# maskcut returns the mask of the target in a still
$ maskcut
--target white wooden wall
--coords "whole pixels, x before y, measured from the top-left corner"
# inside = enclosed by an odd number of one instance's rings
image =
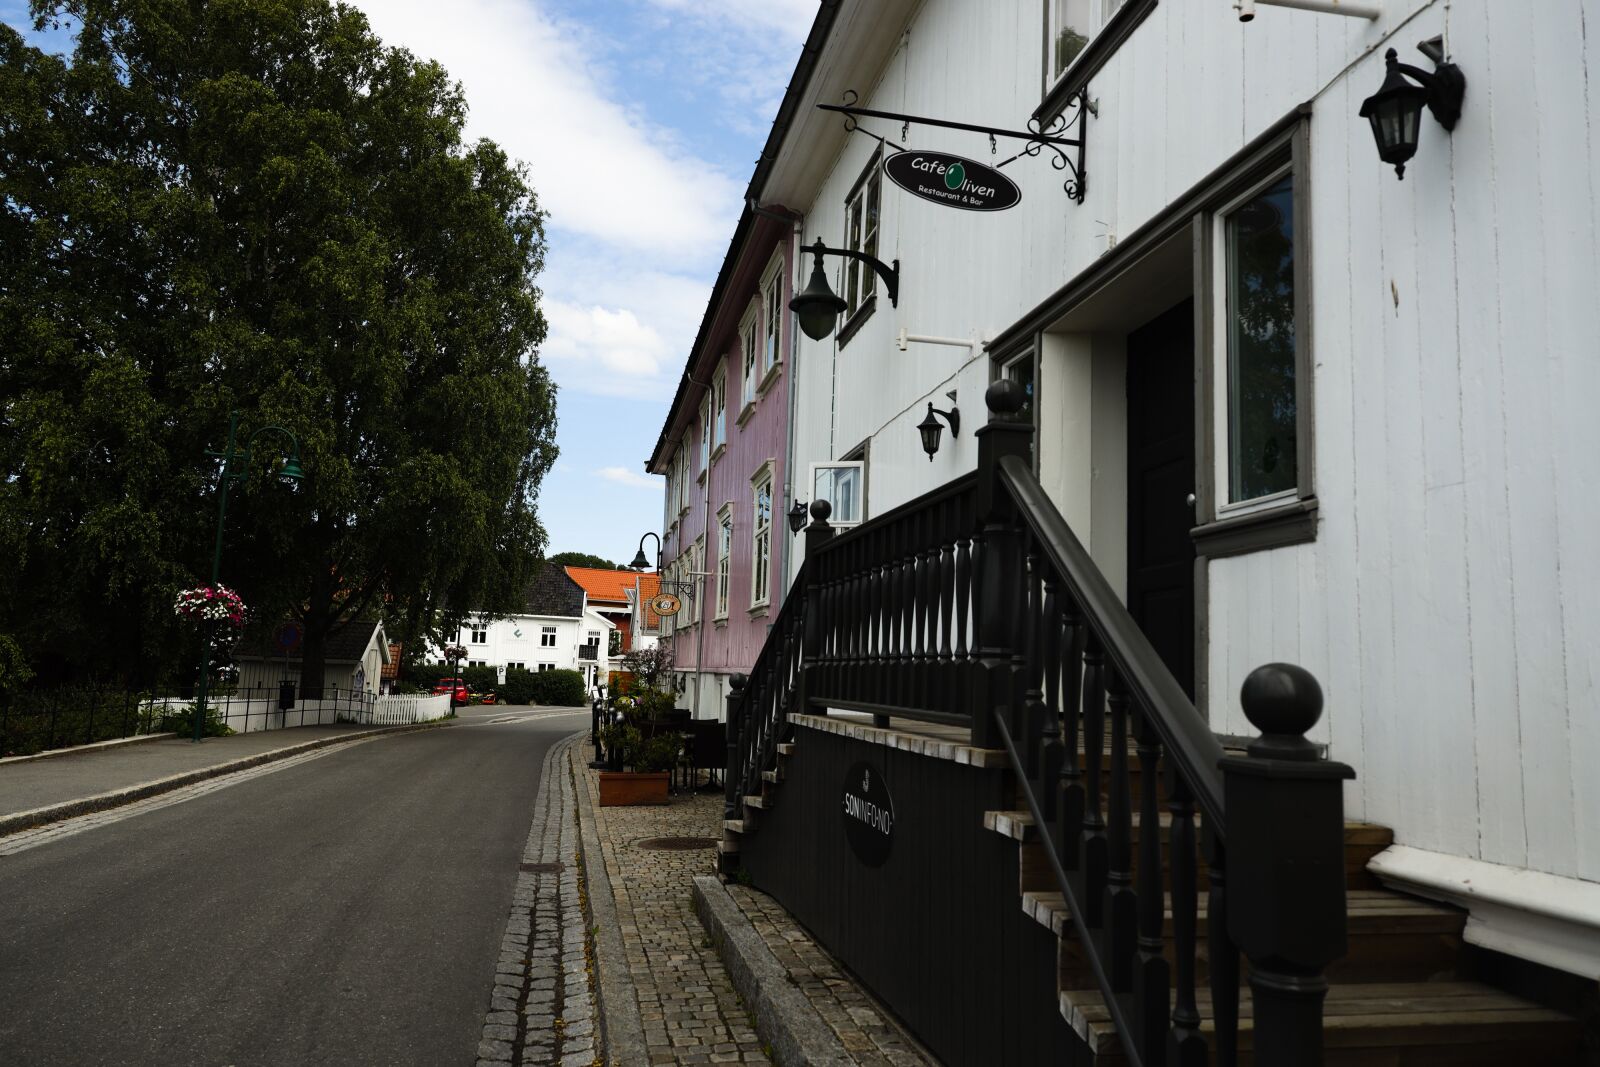
[[[900,308],[885,302],[845,349],[801,341],[793,465],[838,457],[870,436],[868,514],[878,514],[974,466],[988,358],[958,348],[894,347],[895,332],[991,337],[1094,262],[1114,235],[1128,235],[1302,101],[1313,102],[1311,141],[1316,467],[1321,522],[1316,542],[1210,564],[1210,713],[1219,731],[1246,733],[1236,694],[1250,668],[1277,658],[1303,663],[1322,680],[1329,704],[1319,736],[1360,775],[1347,796],[1350,814],[1393,826],[1403,844],[1600,881],[1600,554],[1600,219],[1600,0],[1386,0],[1378,23],[1265,7],[1244,27],[1224,0],[1164,0],[1091,84],[1101,115],[1089,125],[1089,201],[1071,205],[1045,160],[1018,160],[1005,171],[1024,189],[1020,208],[978,216],[922,203],[885,184],[881,257],[902,260]],[[1039,101],[1040,0],[926,0],[881,75],[856,85],[868,107],[1019,126]],[[1425,117],[1422,145],[1403,182],[1379,162],[1358,105],[1382,83],[1384,47],[1426,68],[1414,43],[1440,32],[1469,80],[1464,112],[1453,136]],[[874,146],[860,134],[849,139],[804,222],[805,238],[843,243],[843,201]],[[949,388],[958,390],[964,432],[928,463],[913,426]],[[984,137],[914,127],[906,143],[989,159]],[[1062,492],[1085,479],[1046,470]],[[865,122],[897,143],[897,124]]]

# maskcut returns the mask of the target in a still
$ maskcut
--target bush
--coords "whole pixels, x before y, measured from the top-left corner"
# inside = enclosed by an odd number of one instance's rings
[[[582,672],[576,670],[559,669],[548,671],[538,672],[533,675],[534,683],[529,703],[552,706],[583,707],[589,703]]]
[[[180,737],[193,737],[194,727],[195,704],[190,703],[180,709],[168,707],[162,718],[161,727],[162,731],[176,732]],[[221,712],[217,706],[208,702],[203,736],[214,737],[234,735],[235,731],[224,723]]]
[[[534,698],[538,685],[535,673],[521,668],[508,669],[506,682],[499,688],[499,695],[505,703],[522,705],[537,703]]]
[[[471,692],[486,692],[495,691],[498,686],[498,676],[496,668],[491,666],[482,667],[464,667],[461,674]]]

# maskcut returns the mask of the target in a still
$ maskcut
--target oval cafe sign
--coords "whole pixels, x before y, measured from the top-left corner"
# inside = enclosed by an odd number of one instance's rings
[[[1020,188],[996,169],[963,157],[935,152],[908,150],[889,155],[883,162],[884,173],[897,185],[919,198],[943,205],[971,211],[998,211],[1014,207],[1020,200]]]
[[[887,861],[892,847],[895,817],[893,804],[880,769],[868,762],[856,762],[848,771],[842,792],[842,814],[846,838],[850,848],[860,862],[869,867],[880,867]]]

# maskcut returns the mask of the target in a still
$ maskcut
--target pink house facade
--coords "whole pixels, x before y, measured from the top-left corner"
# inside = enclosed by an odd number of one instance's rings
[[[750,670],[783,598],[791,538],[784,514],[793,497],[787,468],[793,316],[788,312],[794,255],[790,227],[781,220],[746,210],[738,224],[674,400],[646,469],[667,478],[662,534],[662,589],[682,598],[681,611],[664,621],[662,641],[671,647],[685,705],[699,718],[723,718],[729,675]]]

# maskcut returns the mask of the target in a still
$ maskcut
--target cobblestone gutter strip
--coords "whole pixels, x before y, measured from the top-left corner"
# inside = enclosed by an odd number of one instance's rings
[[[705,874],[694,879],[694,906],[744,1002],[754,1011],[757,1030],[771,1048],[774,1060],[783,1067],[843,1067],[857,1063],[783,967],[716,877]]]
[[[558,1064],[562,1067],[589,1067],[598,1060],[598,1014],[595,1009],[579,874],[581,863],[573,782],[566,762],[571,740],[555,744],[547,754],[495,976],[492,996],[477,1054],[478,1067]]]
[[[625,1067],[650,1062],[634,984],[628,972],[619,919],[596,828],[596,819],[586,782],[577,779],[588,770],[581,761],[582,744],[574,744],[567,767],[570,780],[577,782],[576,805],[584,859],[583,870],[589,921],[593,932],[594,969],[603,1031],[604,1062]]]
[[[0,837],[20,831],[90,813],[121,806],[198,782],[296,756],[318,749],[386,735],[453,726],[460,720],[442,720],[428,723],[382,728],[315,740],[143,783],[122,789],[39,808],[0,816]]]

